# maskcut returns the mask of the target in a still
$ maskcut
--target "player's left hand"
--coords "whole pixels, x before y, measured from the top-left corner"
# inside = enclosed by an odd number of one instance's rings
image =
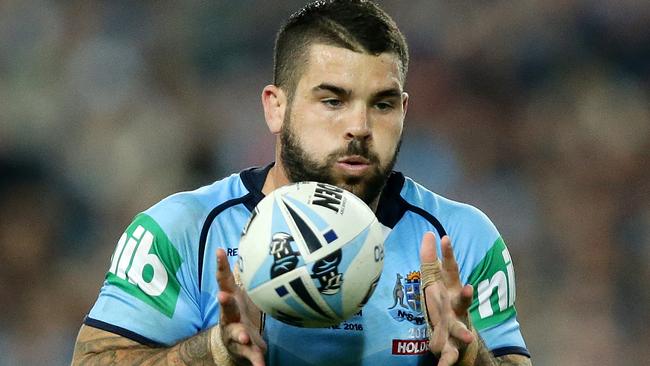
[[[439,358],[438,366],[455,364],[459,360],[459,355],[477,336],[468,329],[468,309],[472,301],[473,289],[471,285],[462,286],[457,263],[454,256],[450,239],[447,235],[441,239],[442,257],[442,263],[437,257],[434,233],[428,232],[423,237],[420,251],[422,282],[424,306],[433,332],[429,336],[429,350]]]

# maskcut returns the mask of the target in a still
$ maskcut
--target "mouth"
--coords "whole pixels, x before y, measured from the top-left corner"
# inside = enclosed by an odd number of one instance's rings
[[[338,163],[341,163],[353,165],[369,165],[370,161],[366,158],[365,158],[361,156],[355,155],[353,156],[349,156],[338,160]]]
[[[357,174],[361,173],[366,170],[370,166],[371,162],[366,158],[360,156],[354,155],[356,156],[348,156],[337,160],[337,166],[344,170],[348,172]]]

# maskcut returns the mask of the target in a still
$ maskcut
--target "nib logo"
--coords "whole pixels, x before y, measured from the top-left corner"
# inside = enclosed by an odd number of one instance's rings
[[[155,254],[151,254],[150,251],[154,240],[154,236],[150,231],[146,231],[142,226],[137,226],[133,233],[133,236],[127,240],[127,234],[125,233],[121,236],[116,253],[121,252],[119,259],[113,258],[112,264],[109,272],[113,273],[120,278],[138,286],[142,291],[151,296],[159,296],[167,286],[168,280],[168,275],[159,257]],[[128,276],[126,271],[129,267]],[[145,275],[145,268],[147,272]]]
[[[111,266],[106,276],[107,282],[119,288],[152,306],[168,317],[173,316],[180,287],[176,275],[181,263],[180,255],[162,230],[154,220],[145,214],[139,214],[120,238],[111,260]]]
[[[469,277],[469,282],[477,289],[474,293],[474,300],[469,310],[474,326],[480,330],[491,327],[502,322],[516,314],[514,303],[516,295],[514,270],[512,260],[503,240],[499,237]]]

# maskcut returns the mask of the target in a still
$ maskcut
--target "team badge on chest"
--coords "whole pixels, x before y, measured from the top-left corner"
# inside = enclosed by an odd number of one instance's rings
[[[395,320],[399,322],[407,321],[418,326],[424,324],[424,315],[423,317],[420,295],[420,271],[412,271],[404,276],[400,273],[396,273],[396,280],[393,289],[393,304],[388,309],[390,316]]]

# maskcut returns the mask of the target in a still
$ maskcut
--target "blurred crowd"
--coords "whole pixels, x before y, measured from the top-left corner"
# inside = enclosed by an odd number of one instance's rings
[[[650,358],[650,144],[650,2],[638,0],[410,1],[379,1],[393,15],[409,41],[412,60],[406,87],[411,96],[398,168],[444,196],[476,205],[491,217],[508,243],[517,273],[519,319],[535,365],[642,365]],[[69,363],[76,333],[98,293],[115,243],[133,216],[173,192],[192,189],[249,166],[265,164],[272,159],[274,139],[265,128],[259,97],[262,87],[271,82],[272,46],[278,25],[304,1],[201,1],[167,2],[76,0],[0,0],[0,365],[61,365]]]

